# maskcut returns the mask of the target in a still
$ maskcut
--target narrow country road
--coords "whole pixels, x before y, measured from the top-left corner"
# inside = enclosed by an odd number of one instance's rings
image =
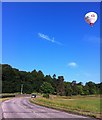
[[[1,103],[1,107],[0,111],[3,119],[4,118],[71,118],[69,119],[73,118],[73,119],[75,118],[79,120],[80,117],[81,119],[82,120],[83,117],[84,120],[88,119],[89,120],[95,120],[92,118],[85,117],[83,116],[70,114],[65,112],[60,111],[48,108],[33,104],[29,102],[29,97],[17,97],[19,98],[14,98],[3,102]],[[52,120],[54,119],[50,119]]]

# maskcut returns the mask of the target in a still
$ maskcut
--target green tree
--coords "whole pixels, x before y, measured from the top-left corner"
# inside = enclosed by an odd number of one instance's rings
[[[54,74],[53,77],[53,79],[56,78],[56,74]]]
[[[44,78],[44,81],[50,83],[51,83],[52,86],[53,82],[52,79],[50,75],[46,75]]]
[[[64,77],[62,76],[58,76],[57,83],[57,94],[62,96],[63,95],[65,94],[64,81]]]
[[[77,92],[79,95],[83,95],[84,94],[83,91],[83,86],[81,85],[77,85]]]
[[[71,84],[68,82],[64,82],[65,90],[65,95],[67,96],[71,96],[72,95],[72,91]]]
[[[73,79],[72,83],[68,82],[64,82],[64,78],[63,76],[59,76],[57,80],[55,73],[52,77],[49,75],[44,76],[43,72],[40,69],[38,72],[35,70],[31,71],[33,72],[19,71],[18,69],[14,68],[11,66],[7,64],[0,64],[0,80],[2,77],[2,92],[5,93],[9,93],[20,92],[21,90],[21,84],[23,84],[23,93],[30,93],[34,91],[36,92],[40,92],[42,88],[42,92],[47,93],[52,93],[62,95],[72,95],[83,94],[87,95],[92,94],[102,94],[102,82],[97,84],[91,81],[88,82],[84,85],[82,85],[82,82],[76,83],[75,79],[74,81]],[[43,87],[40,87],[41,86]]]
[[[84,86],[83,87],[83,94],[85,95],[89,95],[90,94],[89,91],[89,87],[90,86],[86,85]]]
[[[40,92],[40,87],[42,84],[44,80],[44,75],[42,71],[40,69],[38,72],[35,70],[34,69],[31,73],[33,81],[32,82],[34,83],[32,83],[34,91]]]
[[[72,91],[72,95],[78,95],[78,91],[77,84],[75,80],[73,80],[71,84]]]
[[[43,83],[40,88],[41,92],[44,93],[53,93],[54,91],[54,89],[51,84],[47,82],[43,82]]]
[[[55,73],[52,77],[52,85],[54,89],[54,94],[57,94],[57,82],[56,75]]]
[[[86,83],[86,86],[88,86],[89,94],[96,94],[96,86],[94,82],[90,81]]]
[[[2,91],[3,93],[7,92],[10,93],[19,92],[20,90],[20,85],[19,87],[20,83],[19,70],[16,69],[11,67],[10,65],[6,64],[2,64]]]

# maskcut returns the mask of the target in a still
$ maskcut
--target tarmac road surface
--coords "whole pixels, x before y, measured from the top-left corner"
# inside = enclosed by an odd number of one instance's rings
[[[29,102],[29,97],[18,97],[16,98],[15,98],[5,101],[1,103],[1,108],[0,110],[2,119],[3,118],[41,118],[43,120],[43,118],[46,119],[44,118],[49,118],[49,120],[50,120],[51,117],[51,120],[55,120],[53,119],[57,120],[54,118],[58,118],[58,120],[62,118],[62,120],[64,120],[64,118],[68,118],[66,120],[69,118],[69,120],[75,119],[74,120],[78,119],[77,120],[81,119],[82,120],[82,119],[87,120],[87,119],[90,120],[94,120],[93,118],[89,118],[85,116],[76,115],[61,111],[52,109],[50,108],[43,107],[38,105],[33,104]]]

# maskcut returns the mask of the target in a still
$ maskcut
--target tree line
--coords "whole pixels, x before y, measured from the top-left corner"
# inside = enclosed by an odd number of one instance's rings
[[[44,75],[42,71],[41,70],[37,71],[35,69],[32,71],[31,72],[21,71],[19,69],[13,68],[10,65],[6,64],[0,64],[0,71],[2,71],[2,93],[17,93],[21,92],[21,89],[22,84],[23,86],[23,90],[22,92],[25,93],[29,94],[30,93],[37,92],[44,93],[48,93],[58,95],[64,96],[63,95],[69,96],[74,95],[87,95],[98,94],[102,94],[102,82],[101,82],[97,84],[91,81],[87,82],[86,83],[84,86],[82,82],[77,83],[76,80],[72,80],[72,82],[69,82],[65,81],[63,76],[58,76],[58,78],[57,78],[55,73],[53,76],[49,75]]]

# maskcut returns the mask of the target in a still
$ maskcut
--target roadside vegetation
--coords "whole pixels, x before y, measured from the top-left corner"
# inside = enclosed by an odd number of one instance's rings
[[[16,97],[14,96],[18,93],[1,93],[0,96],[0,102],[2,102],[10,99],[14,97]]]
[[[34,99],[32,98],[31,97],[30,102],[40,105],[56,109],[61,110],[68,112],[79,114],[84,115],[86,115],[91,117],[100,118],[100,103],[102,99],[101,99],[99,95],[95,96],[97,95],[89,96],[62,96],[50,95],[49,99],[41,96]]]
[[[15,97],[16,94],[12,93],[7,93],[3,94],[0,94],[0,97],[3,98],[11,97]]]
[[[78,82],[76,80],[72,80],[72,82],[68,82],[67,80],[64,80],[64,76],[58,76],[57,78],[55,73],[53,76],[48,75],[44,75],[42,71],[41,70],[37,71],[35,69],[32,71],[31,72],[21,71],[15,68],[11,68],[13,67],[7,64],[0,64],[0,69],[2,69],[2,93],[14,93],[21,92],[21,86],[23,95],[24,93],[29,94],[34,92],[45,93],[45,94],[47,93],[55,95],[67,96],[76,95],[87,95],[102,94],[102,82],[98,83],[97,84],[92,81],[86,82],[83,86],[83,83],[81,82],[76,83]]]
[[[42,71],[41,70],[37,71],[35,69],[32,71],[31,72],[21,71],[19,69],[13,68],[10,65],[6,64],[0,64],[0,71],[2,68],[2,93],[20,93],[24,94],[39,93],[43,95],[38,95],[40,96],[35,99],[31,99],[30,101],[35,103],[38,104],[43,105],[48,107],[52,107],[58,109],[79,114],[87,115],[98,118],[100,117],[100,95],[102,95],[102,82],[98,83],[94,83],[93,81],[86,82],[84,85],[82,82],[77,82],[76,80],[72,80],[72,82],[70,82],[66,80],[64,80],[64,76],[58,76],[57,78],[55,73],[53,76],[49,75],[44,75]]]
[[[0,98],[0,102],[3,102],[10,99],[11,98]]]

